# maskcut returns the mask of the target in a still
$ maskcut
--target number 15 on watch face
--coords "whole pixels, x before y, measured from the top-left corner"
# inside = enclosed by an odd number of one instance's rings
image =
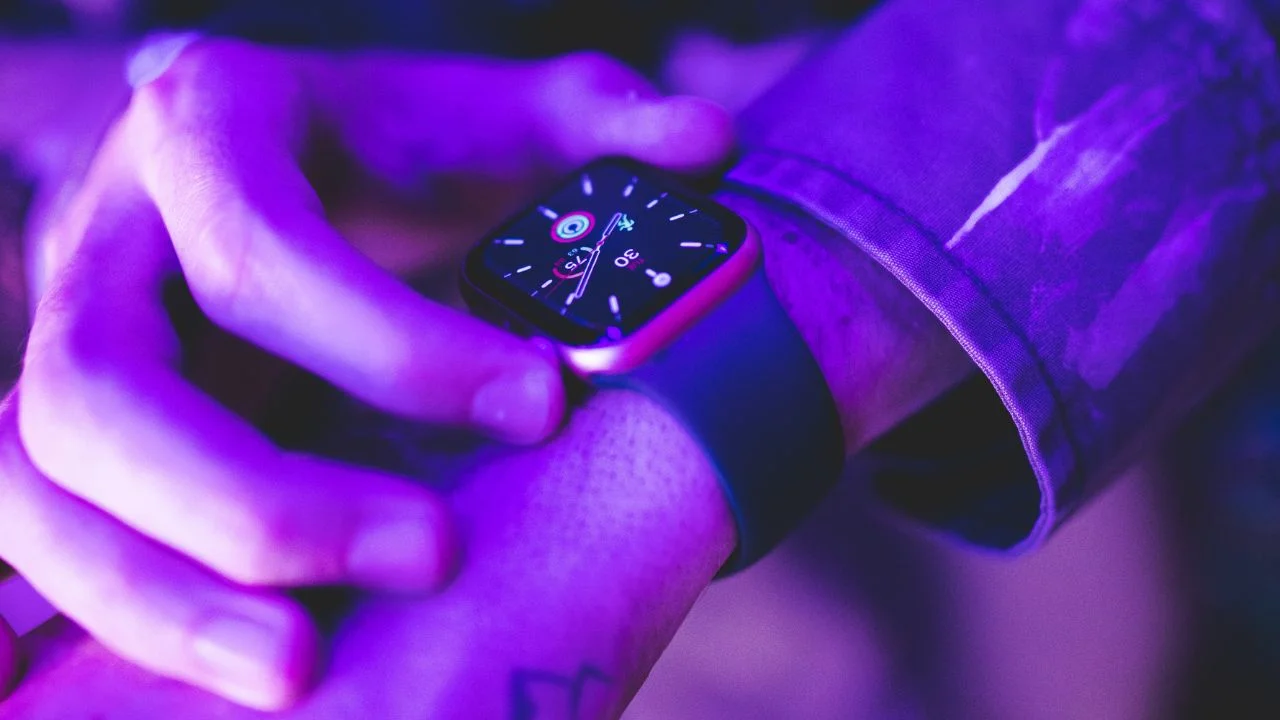
[[[569,361],[585,372],[622,372],[644,361],[734,291],[759,262],[758,241],[742,219],[721,205],[681,190],[652,169],[614,158],[589,165],[488,237],[469,254],[464,271],[464,289],[474,304],[478,299],[528,331],[548,337],[566,348]]]

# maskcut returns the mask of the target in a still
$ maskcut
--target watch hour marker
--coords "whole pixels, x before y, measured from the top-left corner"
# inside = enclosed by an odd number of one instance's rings
[[[674,221],[682,218],[685,217],[686,213],[680,213],[678,214],[670,217],[668,221]]]
[[[522,273],[532,269],[532,265],[527,265],[520,268],[519,268],[514,272],[518,273]]]
[[[634,190],[637,179],[633,177],[628,185],[625,186],[622,193],[623,197],[629,197]]]
[[[566,298],[564,305],[567,307],[573,303],[576,297],[577,297],[575,293],[570,293]]]
[[[546,217],[551,220],[555,220],[560,216],[556,212],[550,209],[543,206],[539,206],[538,211]]]
[[[662,272],[657,272],[651,269],[646,269],[645,272],[652,280],[652,282],[655,287],[662,288],[668,286],[673,278],[668,273]]]
[[[548,288],[547,287],[549,286],[553,283],[554,279],[549,279],[542,283],[540,287],[542,289]]]
[[[608,299],[608,303],[610,311],[616,316],[620,313],[620,308],[618,299],[616,295],[611,295]]]
[[[646,209],[651,209],[658,204],[659,201],[663,199],[667,196],[666,191],[657,197],[652,200],[645,205]]]
[[[686,248],[700,248],[704,247],[704,244],[699,242],[682,242],[679,247]]]
[[[495,244],[498,244],[506,246],[518,246],[524,244],[524,239],[518,238],[506,238],[495,241]]]
[[[593,187],[591,179],[588,175],[584,174],[581,180],[582,191],[585,196],[591,196],[593,193]]]

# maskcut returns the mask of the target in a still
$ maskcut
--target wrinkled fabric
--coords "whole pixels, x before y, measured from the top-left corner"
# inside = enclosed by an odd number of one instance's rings
[[[1280,84],[1274,43],[1249,5],[1229,0],[1059,0],[975,3],[899,0],[882,7],[760,99],[743,117],[745,157],[730,175],[732,187],[811,214],[877,259],[931,309],[965,347],[1008,412],[1002,416],[981,406],[970,416],[959,399],[938,404],[949,422],[914,419],[912,425],[958,436],[968,447],[1023,448],[1025,462],[927,464],[888,498],[902,508],[972,542],[1018,551],[1036,545],[1155,438],[1168,431],[1280,318],[1280,204],[1274,201],[1280,174]],[[934,437],[898,438],[895,446],[928,448]],[[1015,467],[1003,477],[990,477],[989,467]],[[1021,443],[1007,441],[1013,427]]]

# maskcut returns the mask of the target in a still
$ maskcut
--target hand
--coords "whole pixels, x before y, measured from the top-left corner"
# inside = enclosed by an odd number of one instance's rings
[[[660,408],[636,394],[609,391],[594,398],[549,445],[510,451],[488,446],[475,455],[425,458],[419,449],[430,440],[409,426],[376,429],[373,448],[382,458],[412,458],[403,469],[445,481],[471,554],[453,584],[433,597],[363,596],[339,625],[325,678],[307,699],[279,717],[335,720],[348,717],[589,718],[617,716],[630,698],[692,604],[730,552],[735,541],[732,518],[701,451]],[[78,642],[73,649],[62,647],[2,707],[16,719],[95,716],[114,719],[257,717],[178,683],[161,681],[123,665],[95,645]],[[96,534],[92,525],[63,538],[46,537],[76,551]],[[0,472],[3,477],[26,477],[35,492],[62,492],[28,473]],[[76,563],[65,571],[111,576],[92,562]],[[367,434],[368,418],[347,417],[348,433]],[[0,439],[13,422],[0,410]],[[22,489],[4,488],[21,499]]]
[[[149,669],[188,681],[255,708],[277,708],[294,701],[314,666],[314,636],[296,605],[268,587],[347,583],[382,589],[419,590],[438,585],[449,571],[451,548],[443,510],[435,494],[395,476],[283,451],[184,378],[181,348],[162,299],[174,279],[184,278],[201,309],[218,325],[382,408],[412,420],[470,426],[516,442],[537,441],[558,423],[562,405],[558,375],[545,355],[456,311],[428,303],[347,245],[330,226],[300,164],[323,129],[369,178],[405,195],[461,176],[535,181],[602,155],[623,154],[682,171],[715,163],[729,147],[729,120],[713,105],[690,99],[659,100],[637,75],[596,55],[525,64],[375,55],[334,58],[211,40],[190,47],[165,75],[140,90],[105,142],[78,195],[42,246],[57,272],[38,308],[17,406],[21,443],[11,437],[8,452],[32,489],[4,507],[25,522],[3,522],[0,553],[56,606],[119,654]]]
[[[658,406],[631,392],[602,392],[576,411],[566,429],[547,445],[520,450],[485,449],[478,455],[452,458],[428,455],[430,436],[410,426],[379,426],[363,416],[345,417],[345,430],[316,444],[334,451],[348,447],[353,457],[377,457],[391,470],[443,482],[468,549],[468,561],[450,588],[437,596],[417,598],[361,597],[337,629],[329,671],[314,695],[282,717],[323,719],[352,717],[530,717],[532,703],[541,717],[575,717],[568,708],[576,696],[580,718],[615,716],[635,690],[689,608],[734,546],[734,529],[723,496],[699,449]],[[862,334],[811,324],[802,327],[825,340],[821,356],[829,366],[858,370],[858,374],[832,376],[851,417],[868,422],[848,426],[850,449],[868,441],[861,428],[889,425],[888,415],[853,414],[860,406],[902,408],[900,388],[926,385],[900,354],[882,349],[916,350],[929,337],[919,310],[895,301],[904,291],[869,259],[844,244],[814,245],[798,237],[798,227],[753,205],[734,203],[766,237],[767,267],[789,283],[774,285],[789,306],[851,318]],[[96,644],[72,637],[73,648],[36,646],[33,656],[51,656],[3,708],[22,720],[85,716],[134,720],[180,716],[189,719],[250,717],[213,698],[124,666]],[[885,308],[897,308],[919,340],[904,340]],[[885,400],[871,393],[873,373],[894,382]],[[865,367],[848,361],[862,345],[874,348]]]

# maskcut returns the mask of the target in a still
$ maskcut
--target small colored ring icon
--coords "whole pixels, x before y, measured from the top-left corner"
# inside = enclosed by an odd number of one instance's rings
[[[584,211],[576,211],[567,214],[557,219],[551,229],[551,236],[556,242],[565,243],[577,241],[590,232],[594,226],[595,220],[591,213]]]

